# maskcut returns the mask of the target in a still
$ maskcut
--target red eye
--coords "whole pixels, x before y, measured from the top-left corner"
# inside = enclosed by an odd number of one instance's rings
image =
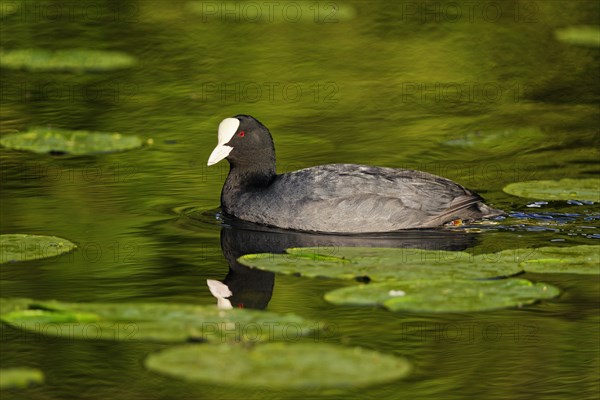
[[[238,136],[243,137],[245,136],[245,132],[244,131],[240,131],[238,134]]]

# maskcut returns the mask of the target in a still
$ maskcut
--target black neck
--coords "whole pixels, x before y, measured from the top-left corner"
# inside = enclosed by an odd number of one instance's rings
[[[229,160],[230,166],[230,170],[221,194],[221,204],[224,211],[230,213],[228,209],[233,200],[240,191],[245,192],[259,190],[268,187],[276,176],[276,168],[274,151],[266,151],[261,154],[255,154],[251,159],[245,160],[237,158]]]
[[[269,185],[276,175],[275,166],[263,166],[253,165],[252,167],[244,166],[239,166],[232,163],[225,185],[231,185],[235,184],[235,187],[242,188],[256,188],[265,187]]]

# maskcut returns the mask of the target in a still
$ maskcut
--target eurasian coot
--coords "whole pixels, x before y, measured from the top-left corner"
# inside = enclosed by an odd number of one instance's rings
[[[256,119],[248,115],[236,115],[221,122],[218,129],[218,144],[209,157],[208,166],[213,165],[225,158],[230,162],[230,170],[221,193],[221,203],[222,211],[237,218],[255,223],[293,230],[339,233],[354,233],[385,232],[405,229],[438,227],[454,220],[473,220],[501,215],[502,211],[487,206],[479,195],[450,180],[420,171],[369,166],[353,164],[328,164],[277,175],[274,144],[269,130]]]

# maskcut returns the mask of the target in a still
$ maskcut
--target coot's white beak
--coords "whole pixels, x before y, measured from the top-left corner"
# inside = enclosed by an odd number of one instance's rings
[[[209,157],[207,164],[209,166],[213,165],[217,163],[227,157],[234,148],[226,145],[234,136],[241,122],[236,118],[226,118],[219,124],[218,133],[218,144],[213,151]]]
[[[228,146],[224,145],[217,145],[217,146],[213,151],[210,156],[208,160],[207,165],[210,166],[215,164],[227,157],[233,148],[233,147]]]

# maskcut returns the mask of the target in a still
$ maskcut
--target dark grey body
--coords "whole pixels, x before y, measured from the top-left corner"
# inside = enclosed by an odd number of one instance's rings
[[[211,165],[220,160],[216,155],[225,154],[231,168],[221,193],[221,207],[224,212],[243,220],[285,229],[333,233],[357,233],[386,232],[407,229],[439,227],[454,219],[471,220],[501,215],[502,211],[487,207],[479,195],[447,179],[419,171],[376,167],[351,164],[329,164],[277,175],[273,139],[268,129],[253,117],[246,115],[238,115],[221,123],[228,128],[220,128],[220,142],[208,159]]]
[[[385,232],[406,229],[438,227],[454,219],[471,220],[500,215],[504,213],[483,204],[481,197],[458,184],[447,179],[419,171],[387,168],[350,164],[329,164],[305,169],[290,173],[275,175],[269,183],[254,186],[240,184],[245,181],[230,174],[224,186],[221,199],[223,211],[243,220],[288,229],[307,231],[345,233]]]

